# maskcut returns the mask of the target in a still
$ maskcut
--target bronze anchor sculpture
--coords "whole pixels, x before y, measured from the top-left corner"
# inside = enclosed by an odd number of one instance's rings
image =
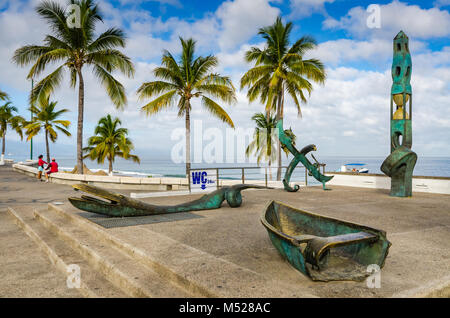
[[[68,199],[72,205],[81,210],[113,217],[124,217],[143,216],[206,210],[220,208],[225,199],[232,208],[241,206],[242,202],[242,198],[241,191],[249,188],[260,189],[266,188],[262,186],[241,184],[221,188],[203,196],[196,200],[172,206],[164,206],[154,205],[130,198],[124,195],[86,184],[76,184],[73,188],[96,196],[102,199],[82,195],[81,198],[75,197],[71,197]]]
[[[283,127],[283,121],[282,119],[277,122],[277,126],[279,137],[280,142],[289,150],[294,157],[290,163],[286,171],[285,176],[283,180],[284,189],[289,192],[296,192],[299,190],[299,186],[295,185],[293,189],[289,184],[291,176],[298,163],[301,162],[304,166],[315,179],[322,183],[324,190],[328,190],[324,184],[333,178],[333,176],[326,176],[319,172],[319,166],[310,162],[306,156],[309,152],[317,150],[316,146],[312,144],[305,147],[299,152],[292,143],[291,138],[285,134]]]

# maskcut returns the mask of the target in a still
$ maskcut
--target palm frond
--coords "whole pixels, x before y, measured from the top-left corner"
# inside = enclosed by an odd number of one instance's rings
[[[115,28],[110,28],[98,36],[98,38],[90,44],[87,48],[88,52],[93,52],[106,50],[111,49],[118,47],[125,47],[125,33],[121,29]]]
[[[170,90],[176,90],[179,88],[176,85],[168,82],[160,81],[153,81],[155,82],[150,82],[144,83],[140,86],[137,92],[138,96],[139,94],[139,99],[141,100],[145,98],[150,98],[154,96],[159,94],[164,93]]]
[[[203,57],[198,57],[194,62],[192,66],[192,78],[188,80],[192,84],[194,84],[203,79],[207,73],[209,73],[212,68],[217,67],[218,63],[218,59],[214,56],[210,55],[209,56]]]
[[[39,15],[47,21],[52,31],[60,38],[64,39],[64,41],[68,41],[70,34],[70,30],[67,24],[66,19],[67,19],[64,8],[58,3],[53,1],[46,1],[48,0],[42,2],[37,6],[36,10]]]
[[[226,85],[210,84],[205,84],[207,85],[203,85],[196,87],[198,91],[202,94],[206,94],[215,98],[217,98],[229,104],[235,103],[237,100],[235,94],[235,92],[233,88]]]
[[[205,96],[202,96],[202,105],[213,115],[218,118],[222,121],[226,123],[233,128],[235,127],[233,122],[229,116],[223,108],[211,99]]]
[[[37,59],[35,64],[31,68],[27,77],[29,79],[39,76],[49,63],[61,61],[67,59],[71,54],[68,50],[64,49],[55,49],[43,54]]]
[[[156,67],[153,72],[156,77],[164,80],[178,86],[180,88],[184,87],[185,86],[185,82],[182,75],[179,71],[180,70],[166,67]]]
[[[20,66],[24,66],[36,61],[40,58],[39,57],[51,51],[52,49],[51,47],[43,46],[32,45],[28,45],[20,48],[16,50],[14,54],[12,59],[14,63]]]
[[[95,64],[100,66],[106,70],[107,72],[111,72],[117,70],[124,74],[128,77],[134,76],[135,71],[134,66],[130,58],[124,54],[117,50],[109,49],[98,51],[88,54],[85,61],[89,64]]]
[[[274,71],[274,67],[271,65],[260,65],[262,66],[257,66],[252,68],[249,70],[242,76],[240,85],[241,89],[246,88],[244,87],[250,86],[256,82],[262,77],[264,77],[270,74]]]
[[[50,74],[39,82],[34,88],[31,94],[30,99],[30,104],[35,104],[36,101],[43,102],[47,99],[49,95],[53,93],[55,89],[59,86],[62,80],[63,76],[63,70],[64,72],[63,66],[59,66],[54,72]]]
[[[107,93],[111,100],[117,108],[123,108],[127,103],[127,99],[125,94],[125,90],[122,84],[118,81],[107,71],[102,67],[98,65],[94,65],[94,73],[99,80],[100,80],[107,92]]]
[[[0,100],[8,100],[9,98],[8,94],[0,90]]]
[[[147,113],[147,115],[152,115],[164,109],[169,108],[174,105],[176,96],[177,96],[177,92],[176,90],[172,90],[160,96],[146,105],[141,108],[141,109]]]

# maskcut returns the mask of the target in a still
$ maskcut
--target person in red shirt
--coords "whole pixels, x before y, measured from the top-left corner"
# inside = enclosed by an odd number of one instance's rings
[[[39,159],[38,162],[38,172],[37,179],[41,181],[42,174],[44,170],[44,164],[49,164],[43,160],[43,155],[41,155],[37,158]]]
[[[55,160],[55,158],[52,158],[52,162],[49,165],[47,169],[48,171],[46,173],[46,182],[50,181],[49,180],[49,175],[53,173],[57,173],[58,171],[58,165]]]

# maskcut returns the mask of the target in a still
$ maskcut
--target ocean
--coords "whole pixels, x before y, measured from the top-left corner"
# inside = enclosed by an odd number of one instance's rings
[[[130,161],[119,159],[114,163],[114,173],[123,175],[144,177],[148,176],[159,177],[163,176],[168,177],[183,177],[185,169],[184,163],[176,164],[168,160],[147,160],[141,158],[141,163],[137,164]],[[354,157],[350,156],[328,157],[325,156],[317,158],[320,162],[326,164],[325,171],[339,171],[341,166],[350,163],[364,163],[369,170],[369,173],[381,173],[380,167],[385,157]],[[414,176],[437,176],[450,177],[450,157],[419,157],[414,170]],[[199,164],[193,163],[191,168],[195,168],[254,167],[258,166],[254,163],[220,164],[213,163],[211,164]],[[245,169],[245,179],[250,180],[255,179],[264,180],[264,169]],[[241,179],[242,175],[242,169],[236,169],[230,170],[220,170],[220,178],[233,179]],[[71,170],[77,162],[72,158],[57,157],[57,161],[60,167],[65,170]],[[292,175],[291,181],[303,182],[305,179],[305,170],[300,163]],[[104,165],[100,165],[88,159],[84,161],[88,168],[95,170],[99,169],[108,170],[108,165],[106,161]],[[276,167],[272,167],[272,178],[276,181]],[[308,183],[314,184],[314,177],[308,177]],[[287,161],[284,156],[283,165],[288,166],[290,157]],[[309,156],[310,162],[315,162]]]

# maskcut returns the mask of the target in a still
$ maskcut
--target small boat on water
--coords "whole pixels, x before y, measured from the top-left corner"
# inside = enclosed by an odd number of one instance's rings
[[[366,168],[367,164],[363,163],[347,163],[349,164],[342,165],[339,171],[340,172],[349,172],[368,173],[370,169]]]
[[[276,201],[272,201],[266,206],[261,218],[261,222],[266,229],[273,244],[280,254],[295,268],[315,281],[326,281],[351,280],[362,281],[371,273],[367,271],[368,265],[375,264],[383,268],[391,244],[386,237],[386,232],[365,226],[315,214],[297,209]]]

